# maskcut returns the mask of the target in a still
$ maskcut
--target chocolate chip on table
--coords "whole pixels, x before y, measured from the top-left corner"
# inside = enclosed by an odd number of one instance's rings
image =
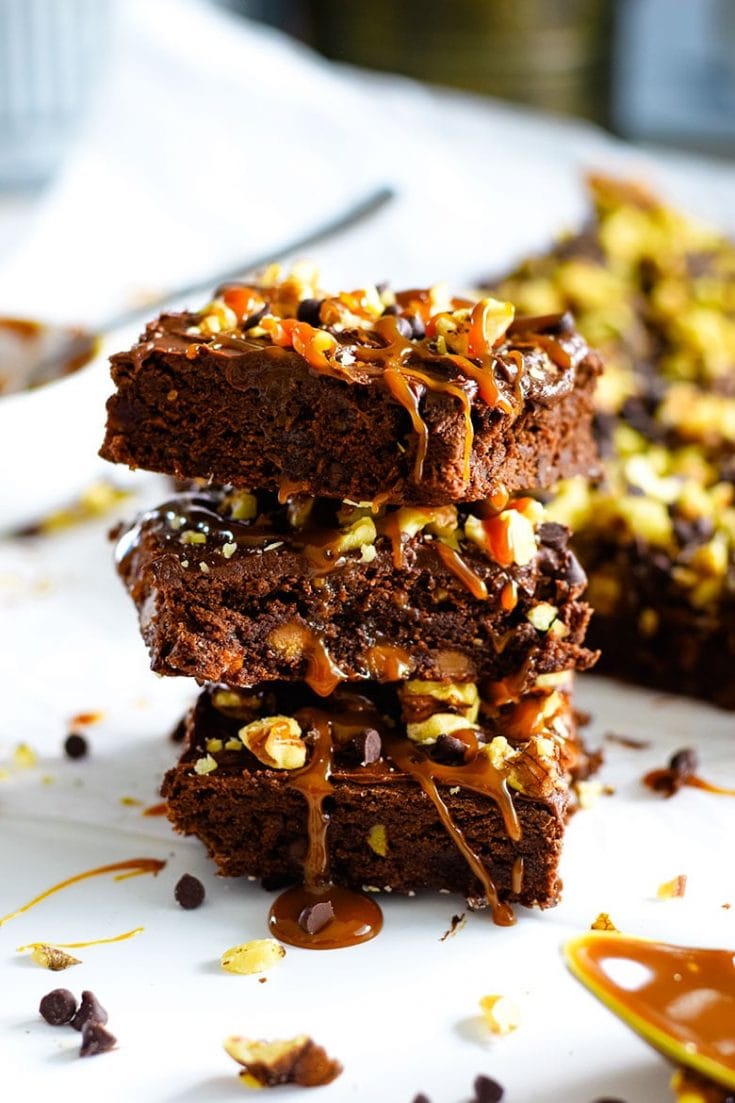
[[[199,879],[187,873],[182,876],[177,883],[174,890],[174,895],[176,900],[181,907],[186,910],[192,910],[197,908],[203,903],[206,894],[204,886]]]
[[[89,745],[87,739],[81,734],[75,732],[69,734],[64,743],[64,750],[67,756],[71,759],[77,759],[87,756],[89,749]]]
[[[298,304],[297,313],[297,320],[304,322],[313,326],[317,327],[321,324],[320,311],[322,301],[314,298],[308,298],[303,300]]]
[[[298,923],[301,928],[309,934],[317,934],[329,924],[334,918],[334,911],[331,902],[327,901],[320,901],[312,905],[305,907],[298,916]]]
[[[107,1030],[101,1022],[88,1021],[82,1029],[82,1040],[79,1054],[81,1058],[107,1052],[115,1047],[117,1043],[117,1038]]]
[[[74,1016],[71,1020],[71,1026],[78,1031],[82,1031],[85,1025],[89,1023],[95,1023],[99,1025],[105,1024],[108,1020],[108,1013],[99,1002],[93,992],[86,990],[82,992],[82,998],[79,1008]]]
[[[500,1103],[504,1096],[504,1089],[496,1080],[484,1075],[479,1075],[475,1080],[473,1087],[475,1095],[474,1099],[471,1103]]]
[[[366,728],[354,737],[354,745],[361,765],[366,766],[378,761],[380,758],[382,750],[382,742],[379,732],[373,728]]]
[[[669,769],[679,778],[683,780],[690,777],[697,772],[698,764],[697,755],[693,748],[683,748],[675,753],[670,759],[669,764]]]
[[[77,1009],[77,999],[68,989],[59,988],[51,991],[42,998],[39,1005],[39,1013],[46,1022],[51,1025],[63,1025],[71,1022]]]
[[[430,1103],[429,1098],[423,1093],[419,1093],[413,1099],[412,1103]]]

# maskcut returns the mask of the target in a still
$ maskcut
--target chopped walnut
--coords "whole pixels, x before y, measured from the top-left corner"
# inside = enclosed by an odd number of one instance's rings
[[[516,1003],[507,996],[494,994],[482,996],[479,1003],[485,1021],[492,1034],[506,1035],[517,1029],[520,1024],[520,1011]]]
[[[300,1035],[291,1039],[274,1041],[254,1040],[239,1036],[231,1036],[225,1040],[224,1049],[243,1069],[239,1076],[251,1087],[270,1087],[291,1083],[306,1087],[322,1086],[330,1083],[342,1073],[342,1064],[328,1056],[325,1050],[306,1035]]]

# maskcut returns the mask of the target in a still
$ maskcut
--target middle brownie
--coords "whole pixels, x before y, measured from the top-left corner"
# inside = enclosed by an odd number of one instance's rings
[[[342,680],[398,681],[413,676],[431,681],[513,680],[513,693],[523,693],[540,674],[590,666],[596,656],[582,646],[590,609],[580,598],[587,579],[567,544],[568,529],[545,521],[543,505],[528,497],[462,506],[384,508],[374,513],[367,505],[300,497],[280,503],[275,495],[209,488],[179,495],[142,517],[118,539],[117,568],[137,607],[155,672],[242,687],[275,679],[304,681],[324,697]]]

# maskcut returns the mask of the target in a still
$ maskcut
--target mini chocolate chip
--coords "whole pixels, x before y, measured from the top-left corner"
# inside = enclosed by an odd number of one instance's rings
[[[587,584],[587,575],[575,555],[572,551],[567,551],[564,566],[560,574],[560,580],[570,587],[574,587]]]
[[[537,532],[538,538],[540,543],[548,547],[558,549],[564,549],[568,543],[569,531],[565,526],[554,522],[545,522],[539,526]]]
[[[411,335],[414,340],[422,340],[426,334],[426,328],[423,320],[419,315],[411,314],[405,314],[405,320],[409,322],[411,327]]]
[[[88,742],[84,736],[78,733],[70,733],[67,737],[64,743],[64,749],[67,756],[72,759],[78,759],[87,755],[89,748]]]
[[[241,327],[243,331],[245,331],[256,326],[268,311],[268,307],[266,303],[260,309],[251,315],[245,320],[242,323]]]
[[[366,766],[378,761],[380,759],[382,750],[382,742],[379,732],[373,728],[366,728],[355,736],[353,741],[361,765]]]
[[[80,1057],[92,1056],[109,1051],[114,1048],[117,1043],[117,1038],[106,1029],[102,1023],[94,1021],[87,1021],[82,1028],[82,1040],[79,1053]]]
[[[390,287],[390,280],[384,280],[382,281],[376,282],[375,287],[378,294],[382,296]]]
[[[205,898],[205,888],[201,881],[197,878],[187,873],[182,876],[177,883],[174,890],[174,895],[176,900],[181,907],[186,910],[192,910],[198,908],[203,902]]]
[[[399,308],[397,304],[392,304],[384,308],[383,312],[383,316],[395,316],[399,314]]]
[[[413,1099],[412,1103],[430,1103],[429,1098],[423,1093],[419,1093]]]
[[[411,339],[413,335],[413,329],[410,320],[406,317],[398,315],[396,318],[396,327],[400,335],[406,339]]]
[[[449,765],[456,765],[464,762],[467,748],[464,742],[451,735],[443,734],[438,737],[434,747],[434,752],[433,756],[438,763]]]
[[[318,328],[321,323],[320,312],[322,300],[311,298],[303,299],[298,305],[297,312],[297,319]]]
[[[475,1099],[472,1103],[500,1103],[504,1096],[504,1089],[496,1080],[484,1075],[479,1075],[475,1080],[474,1085]]]
[[[91,991],[86,990],[82,992],[82,997],[80,1005],[75,1015],[71,1020],[71,1026],[80,1032],[87,1023],[104,1024],[108,1021],[108,1014]]]
[[[77,1009],[76,997],[68,990],[64,988],[58,988],[47,993],[41,1000],[39,1006],[39,1012],[44,1020],[51,1025],[61,1025],[71,1022]]]
[[[301,928],[309,934],[316,934],[326,927],[334,918],[334,911],[331,901],[320,901],[312,905],[309,905],[302,910],[298,917],[298,923]]]
[[[691,748],[683,748],[675,753],[670,759],[669,764],[669,769],[681,779],[687,778],[694,774],[698,767],[698,761],[696,752]]]

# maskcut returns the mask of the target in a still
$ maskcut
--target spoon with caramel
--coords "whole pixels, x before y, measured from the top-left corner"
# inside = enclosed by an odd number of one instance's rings
[[[563,948],[564,957],[572,974],[611,1011],[672,1063],[690,1070],[710,1084],[726,1089],[735,1089],[735,952],[727,950],[682,947],[606,931],[590,931],[567,942]],[[729,1093],[717,1094],[713,1098],[726,1098]]]

